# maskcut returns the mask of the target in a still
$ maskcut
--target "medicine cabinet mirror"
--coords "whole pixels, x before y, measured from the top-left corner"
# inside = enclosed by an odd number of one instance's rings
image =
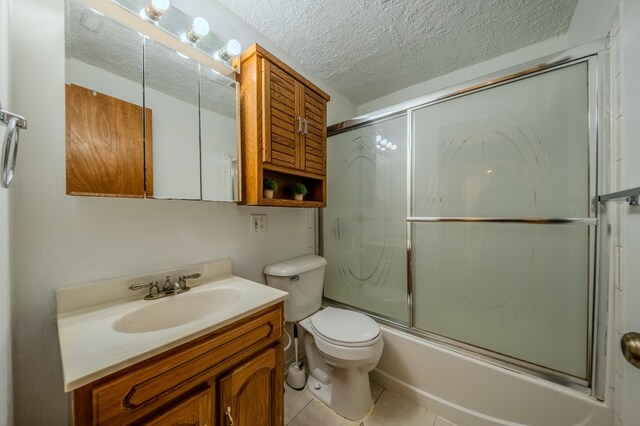
[[[76,0],[66,0],[66,119],[67,194],[78,195],[219,201],[237,201],[237,157],[238,137],[236,85],[235,81],[154,40],[115,22]]]

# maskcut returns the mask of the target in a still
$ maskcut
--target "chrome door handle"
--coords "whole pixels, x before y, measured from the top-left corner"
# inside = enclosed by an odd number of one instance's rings
[[[631,364],[636,367],[640,369],[640,333],[634,332],[631,332],[624,334],[621,340],[621,348],[624,358]]]
[[[231,407],[228,406],[226,409],[225,414],[228,420],[228,425],[230,426],[234,426],[234,422],[231,413]]]

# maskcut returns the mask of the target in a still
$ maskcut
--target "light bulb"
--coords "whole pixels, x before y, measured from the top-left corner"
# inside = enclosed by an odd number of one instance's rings
[[[202,37],[206,36],[209,32],[209,25],[205,18],[199,17],[193,18],[193,22],[188,31],[185,33],[184,38],[190,42],[195,43],[199,41]]]
[[[397,149],[397,145],[393,144],[391,147],[391,150],[396,150]]]
[[[387,144],[387,140],[386,139],[382,139],[381,143],[383,146]]]
[[[379,135],[376,135],[376,142],[380,142],[382,139],[383,138]]]
[[[393,145],[392,143],[388,141],[386,144],[386,147],[389,148]]]
[[[169,9],[170,5],[170,0],[147,0],[145,7],[141,13],[141,17],[145,17],[153,21],[159,20],[165,12]]]
[[[215,59],[226,63],[234,57],[241,53],[241,46],[239,42],[234,39],[230,39],[224,47],[223,47],[214,54]]]

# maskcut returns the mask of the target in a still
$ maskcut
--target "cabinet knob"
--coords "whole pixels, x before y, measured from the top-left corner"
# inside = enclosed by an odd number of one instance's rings
[[[226,409],[225,414],[227,417],[229,426],[234,426],[234,423],[233,418],[231,414],[231,407],[228,406]]]

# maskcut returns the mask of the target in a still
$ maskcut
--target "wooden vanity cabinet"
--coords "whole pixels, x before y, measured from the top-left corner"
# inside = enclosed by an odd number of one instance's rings
[[[200,426],[227,425],[241,426],[260,425],[279,426],[283,424],[283,349],[282,342],[283,306],[282,302],[230,325],[131,366],[77,389],[73,393],[73,416],[75,425],[196,425]]]
[[[304,207],[326,207],[326,109],[330,96],[260,46],[254,44],[241,57],[240,89],[241,107],[241,204]],[[309,191],[304,201],[295,201],[288,193],[289,186],[297,182],[303,183]],[[279,186],[272,199],[263,197],[263,180],[266,176],[274,178]]]

